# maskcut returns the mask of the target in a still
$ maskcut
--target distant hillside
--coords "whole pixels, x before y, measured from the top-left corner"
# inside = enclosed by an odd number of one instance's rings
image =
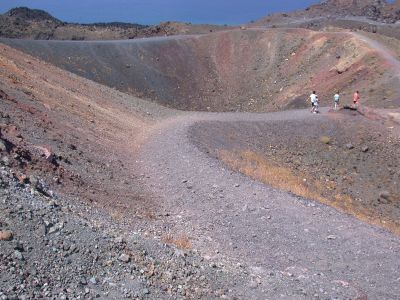
[[[400,19],[400,1],[394,4],[390,4],[384,0],[328,0],[312,6],[307,9],[305,15],[310,16],[357,16],[366,17],[372,20],[388,23],[394,23]]]
[[[302,10],[297,11],[290,13],[280,13],[269,15],[249,25],[249,26],[276,27],[286,27],[305,28],[315,30],[329,30],[333,28],[340,28],[354,30],[361,30],[380,34],[400,39],[400,0],[393,3],[389,3],[384,0],[326,0]]]
[[[12,9],[0,16],[0,37],[26,39],[57,40],[103,40],[130,39],[143,37],[173,35],[182,34],[189,34],[206,33],[212,31],[225,28],[221,26],[205,25],[193,25],[188,23],[166,22],[151,26],[136,24],[116,22],[106,23],[82,24],[62,22],[43,10],[32,9],[25,7],[20,7]]]
[[[313,5],[304,10],[302,10],[287,14],[276,14],[265,17],[256,22],[259,24],[263,24],[280,19],[297,17],[298,18],[310,18],[325,17],[329,18],[348,17],[364,17],[376,21],[393,24],[400,20],[400,0],[395,1],[392,5],[385,0],[327,0],[317,4]]]
[[[52,16],[48,13],[42,10],[34,9],[30,9],[26,7],[21,7],[19,8],[15,8],[8,11],[5,15],[11,18],[23,20],[28,21],[48,21],[56,23],[60,23],[62,22]]]

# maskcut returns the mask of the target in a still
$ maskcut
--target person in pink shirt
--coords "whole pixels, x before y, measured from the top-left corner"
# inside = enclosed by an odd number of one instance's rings
[[[358,90],[354,93],[353,98],[353,103],[355,107],[359,102],[360,96],[359,97],[359,92]]]

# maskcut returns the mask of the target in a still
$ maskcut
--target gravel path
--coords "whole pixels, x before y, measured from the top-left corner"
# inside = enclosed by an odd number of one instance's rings
[[[140,166],[144,184],[159,202],[163,217],[154,223],[168,235],[188,236],[193,246],[207,259],[219,261],[228,268],[248,270],[247,286],[237,286],[235,292],[240,297],[268,297],[275,298],[279,295],[292,298],[361,299],[398,299],[400,295],[400,239],[396,236],[318,203],[297,197],[291,194],[273,189],[227,169],[222,163],[204,154],[189,141],[188,129],[198,122],[206,122],[210,120],[229,121],[262,121],[303,119],[310,116],[308,110],[265,114],[191,114],[171,120],[158,126],[154,132],[155,137],[142,148]],[[313,117],[324,118],[323,114]]]

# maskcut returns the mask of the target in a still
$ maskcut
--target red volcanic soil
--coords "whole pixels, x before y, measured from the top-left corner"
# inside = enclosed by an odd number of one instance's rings
[[[159,115],[159,109],[155,110],[151,104],[72,75],[66,72],[21,53],[2,44],[0,60],[1,71],[0,94],[1,137],[10,144],[10,165],[15,168],[17,176],[23,181],[28,177],[35,174],[43,176],[56,191],[62,191],[71,197],[90,202],[101,207],[107,207],[116,210],[124,210],[128,204],[142,206],[140,190],[133,183],[128,185],[127,182],[135,182],[135,178],[131,172],[132,167],[130,158],[140,144],[142,132],[153,122],[150,114]]]

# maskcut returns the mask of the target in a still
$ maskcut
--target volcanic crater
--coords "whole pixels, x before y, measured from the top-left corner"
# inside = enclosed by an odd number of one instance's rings
[[[199,269],[207,270],[207,283],[214,291],[198,289],[199,276],[182,275],[165,277],[164,262],[170,262],[159,249],[140,275],[133,266],[127,274],[135,274],[147,288],[144,298],[178,296],[180,288],[172,289],[178,282],[199,298],[214,298],[225,293],[248,299],[282,295],[293,299],[310,295],[325,297],[328,290],[332,297],[362,299],[366,293],[373,298],[395,299],[400,293],[398,282],[399,258],[399,114],[399,64],[396,51],[397,41],[385,44],[355,32],[316,32],[304,29],[248,29],[244,28],[201,35],[141,39],[130,41],[37,41],[2,39],[0,58],[1,134],[8,167],[13,167],[15,180],[28,189],[32,186],[31,176],[41,176],[64,203],[85,204],[78,212],[99,227],[120,229],[142,254],[122,257],[124,263],[137,263],[147,252],[136,246],[137,240],[150,240],[178,247],[174,255],[185,260],[188,255],[201,256]],[[354,90],[361,90],[361,105],[356,109],[330,110],[333,94],[338,91],[342,94],[342,106],[350,104]],[[312,90],[317,90],[323,107],[319,115],[308,112],[308,96]],[[110,261],[102,257],[104,268],[122,261],[114,256]],[[70,280],[77,290],[83,290],[82,284],[71,276]],[[110,287],[98,286],[101,293]]]
[[[238,111],[261,112],[306,107],[310,91],[317,89],[321,100],[327,103],[336,91],[340,91],[346,95],[357,89],[369,89],[363,96],[363,104],[382,107],[394,107],[393,101],[397,94],[396,81],[389,79],[386,64],[373,48],[350,33],[332,32],[315,32],[303,29],[248,29],[246,30],[232,30],[203,35],[143,39],[131,41],[47,41],[3,40],[3,42],[40,58],[73,73],[139,97],[146,98],[168,107],[181,110],[200,111]]]

